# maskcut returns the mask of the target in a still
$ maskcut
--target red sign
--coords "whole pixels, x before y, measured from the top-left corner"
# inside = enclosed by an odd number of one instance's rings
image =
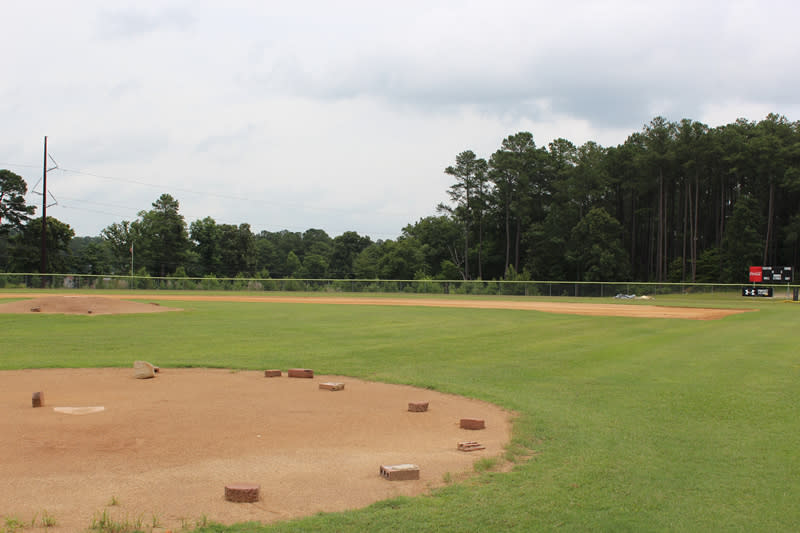
[[[761,266],[750,266],[749,269],[749,281],[752,283],[759,283],[763,281],[763,274]]]

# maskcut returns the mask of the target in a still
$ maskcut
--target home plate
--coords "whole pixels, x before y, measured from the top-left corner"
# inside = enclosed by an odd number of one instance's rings
[[[96,413],[104,411],[104,406],[87,406],[85,407],[53,407],[54,411],[59,413],[75,415],[83,415]]]

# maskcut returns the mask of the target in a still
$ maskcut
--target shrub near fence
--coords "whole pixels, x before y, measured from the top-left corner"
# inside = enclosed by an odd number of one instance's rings
[[[400,280],[257,278],[237,277],[233,278],[201,277],[151,277],[146,275],[124,276],[69,274],[0,273],[0,289],[36,289],[44,287],[53,289],[146,290],[187,290],[275,292],[391,293],[442,294],[506,296],[589,297],[609,298],[616,295],[711,294],[715,293],[738,294],[745,284],[611,282],[521,281],[487,280]],[[775,297],[786,297],[796,285],[760,285],[773,287]]]

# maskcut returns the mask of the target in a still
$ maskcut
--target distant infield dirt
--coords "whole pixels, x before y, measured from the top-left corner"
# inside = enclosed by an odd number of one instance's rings
[[[161,369],[155,379],[138,380],[131,369],[53,369],[0,371],[0,518],[27,523],[25,531],[73,532],[86,530],[105,513],[114,522],[140,523],[147,532],[154,523],[174,531],[208,520],[229,523],[248,521],[271,522],[331,511],[353,509],[399,495],[417,495],[444,484],[445,477],[457,479],[469,473],[476,458],[500,456],[511,435],[512,414],[493,405],[466,398],[406,386],[375,383],[339,376],[316,376],[312,379],[280,377],[266,378],[263,372],[210,369]],[[0,313],[63,313],[92,315],[178,311],[182,310],[145,301],[221,301],[454,307],[532,310],[567,314],[710,320],[745,311],[616,304],[590,304],[525,301],[326,297],[164,295],[160,294],[43,296],[35,294],[4,293],[0,298],[28,298],[0,304]],[[225,484],[259,483],[261,499],[256,503],[231,503],[224,499]],[[415,481],[387,481],[379,475],[380,465],[418,464],[421,478]],[[459,428],[460,418],[484,418],[487,428],[475,432]],[[475,440],[486,449],[466,453],[457,449],[458,442]],[[409,413],[408,402],[429,402],[429,412]],[[318,388],[321,382],[344,382],[344,390],[332,392]],[[32,393],[43,392],[44,406],[32,408]],[[56,527],[41,528],[43,517],[53,517]],[[56,407],[79,408],[76,415],[54,411]]]
[[[33,293],[0,293],[0,298],[27,298],[0,305],[0,313],[31,313],[104,314],[157,312],[182,310],[151,303],[141,303],[140,300],[167,301],[216,301],[266,303],[294,303],[344,305],[411,306],[526,310],[562,314],[651,318],[668,318],[702,320],[714,320],[750,311],[746,309],[703,308],[660,306],[647,303],[636,304],[614,303],[569,303],[529,300],[474,300],[435,298],[349,297],[289,296],[187,295],[144,293],[117,295],[93,295],[43,296]]]

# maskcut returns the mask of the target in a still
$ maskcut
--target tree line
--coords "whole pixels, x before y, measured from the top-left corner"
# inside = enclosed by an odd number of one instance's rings
[[[458,261],[465,276],[496,277],[523,272],[536,279],[594,281],[630,280],[655,281],[745,282],[748,265],[795,265],[798,259],[800,228],[800,123],[772,114],[757,123],[742,120],[716,128],[686,119],[674,124],[659,116],[618,146],[605,149],[592,141],[579,146],[561,138],[539,148],[530,133],[523,132],[507,137],[487,161],[468,150],[459,154],[446,172],[456,178],[448,191],[452,202],[439,208],[457,222],[463,233]]]
[[[434,214],[407,225],[397,239],[375,241],[351,231],[332,238],[322,229],[252,233],[249,224],[221,224],[209,217],[186,224],[176,199],[164,193],[134,220],[113,223],[95,237],[76,237],[69,226],[48,216],[48,272],[104,274],[144,273],[151,276],[398,279],[504,279],[508,280],[744,282],[749,265],[796,265],[800,251],[800,124],[773,113],[757,123],[743,119],[715,128],[687,119],[675,123],[658,116],[615,148],[589,141],[580,146],[561,138],[539,147],[530,131],[508,135],[487,159],[464,149],[444,171],[453,181]],[[8,170],[0,170],[0,270],[38,272],[42,219],[33,219],[34,207],[24,205],[25,181]]]

